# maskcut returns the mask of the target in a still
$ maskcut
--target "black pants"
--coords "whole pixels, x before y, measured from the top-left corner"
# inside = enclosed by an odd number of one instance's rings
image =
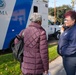
[[[63,57],[63,65],[67,75],[75,75],[76,71],[76,57]]]

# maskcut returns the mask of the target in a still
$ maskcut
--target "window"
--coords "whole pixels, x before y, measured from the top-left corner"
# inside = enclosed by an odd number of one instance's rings
[[[48,2],[48,0],[43,0],[43,2]]]
[[[38,12],[38,7],[36,6],[34,6],[33,12]]]

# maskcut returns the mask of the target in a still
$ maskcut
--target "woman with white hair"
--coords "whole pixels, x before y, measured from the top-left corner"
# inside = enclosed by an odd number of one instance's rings
[[[42,16],[38,13],[33,13],[30,19],[31,23],[30,23],[29,27],[28,27],[22,31],[21,31],[19,35],[21,36],[24,31],[24,44],[25,42],[24,46],[23,59],[23,60],[21,68],[23,75],[43,75],[43,73],[47,74],[48,73],[49,65],[48,59],[49,61],[48,56],[48,47],[46,33],[44,29],[43,29],[41,25],[42,21]],[[18,40],[16,38],[15,40],[16,44]]]

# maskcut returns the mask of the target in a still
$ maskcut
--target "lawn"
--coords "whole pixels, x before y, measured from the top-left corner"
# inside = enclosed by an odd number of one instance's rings
[[[19,67],[19,62],[15,60],[12,54],[11,53],[9,54],[1,55],[0,58],[0,75],[21,75],[20,66]]]
[[[20,69],[19,62],[15,60],[12,54],[13,53],[9,53],[9,54],[0,55],[0,75],[22,75]],[[48,45],[49,57],[49,61],[51,61],[55,59],[58,55],[56,50],[57,46],[55,45]]]
[[[57,52],[57,45],[48,45],[49,57],[49,62],[53,61],[55,59],[59,56]]]

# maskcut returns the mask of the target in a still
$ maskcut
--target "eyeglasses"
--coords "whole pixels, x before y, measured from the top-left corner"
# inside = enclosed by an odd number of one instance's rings
[[[72,20],[65,19],[64,18],[64,22],[68,22],[73,20],[71,19]]]
[[[64,19],[64,23],[65,22],[71,21],[71,20]]]

